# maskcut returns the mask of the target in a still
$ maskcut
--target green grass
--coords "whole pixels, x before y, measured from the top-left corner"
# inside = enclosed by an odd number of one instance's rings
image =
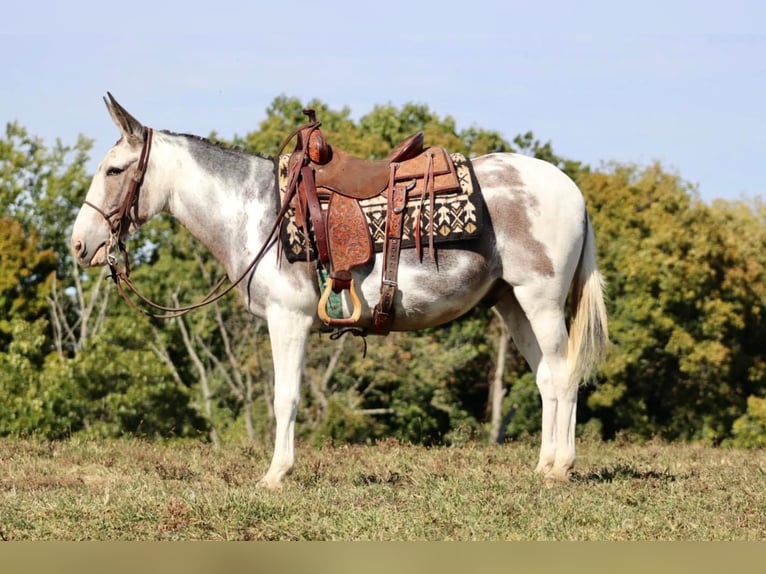
[[[685,445],[635,445],[587,441],[579,445],[576,474],[570,484],[547,486],[533,471],[538,446],[525,442],[493,447],[470,443],[462,447],[428,448],[387,442],[374,446],[322,447],[299,446],[297,467],[280,493],[259,490],[253,486],[269,464],[270,448],[233,446],[218,449],[194,441],[165,444],[136,441],[89,441],[43,442],[0,439],[0,539],[9,540],[766,540],[766,462],[763,451],[740,451]]]

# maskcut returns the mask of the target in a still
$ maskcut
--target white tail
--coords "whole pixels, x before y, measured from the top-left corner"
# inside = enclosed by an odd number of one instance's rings
[[[589,218],[586,213],[585,219],[586,231],[582,252],[575,277],[570,301],[572,316],[569,332],[568,358],[571,380],[578,384],[590,378],[598,365],[605,357],[609,345],[606,307],[604,301],[604,280],[598,269],[595,250],[595,239]]]

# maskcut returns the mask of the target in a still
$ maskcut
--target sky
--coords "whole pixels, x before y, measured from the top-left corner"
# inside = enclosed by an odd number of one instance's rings
[[[424,104],[441,117],[452,116],[459,130],[472,127],[498,131],[508,140],[530,130],[543,142],[550,141],[556,154],[597,167],[612,161],[647,165],[656,161],[694,186],[703,200],[766,197],[766,2],[756,0],[532,1],[497,0],[364,2],[343,0],[231,1],[162,0],[37,2],[7,2],[0,15],[0,126],[14,120],[50,145],[58,139],[71,146],[80,134],[94,140],[89,167],[93,169],[119,135],[101,99],[108,90],[140,121],[155,128],[206,136],[214,131],[226,139],[256,130],[276,96],[318,99],[337,111],[347,106],[356,120],[378,105]]]

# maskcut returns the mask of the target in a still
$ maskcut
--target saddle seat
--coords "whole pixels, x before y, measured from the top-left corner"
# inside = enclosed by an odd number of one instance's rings
[[[436,194],[455,189],[458,185],[453,164],[448,151],[441,147],[434,146],[423,148],[423,132],[419,132],[409,137],[394,148],[387,158],[380,160],[365,160],[354,156],[337,147],[327,146],[329,160],[322,164],[312,161],[314,180],[318,196],[325,201],[335,194],[358,201],[367,200],[385,193],[392,184],[403,183],[407,185],[407,197],[415,197],[425,194]],[[395,168],[393,176],[391,167]]]
[[[417,132],[404,140],[393,149],[385,159],[379,160],[365,160],[352,155],[339,148],[327,145],[327,152],[319,152],[319,158],[323,155],[330,158],[323,164],[314,162],[316,186],[325,190],[359,200],[372,198],[382,193],[387,187],[389,178],[390,164],[396,162],[406,162],[423,153],[424,136],[422,132]],[[316,151],[312,156],[317,157]]]

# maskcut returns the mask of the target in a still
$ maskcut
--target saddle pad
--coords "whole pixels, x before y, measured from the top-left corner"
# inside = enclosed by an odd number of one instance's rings
[[[434,239],[435,244],[476,238],[480,235],[483,223],[483,204],[479,191],[474,188],[470,161],[460,153],[449,154],[454,163],[460,186],[458,191],[437,194],[434,199],[435,210]],[[431,216],[430,202],[428,198],[421,204],[419,196],[408,200],[403,223],[402,248],[413,248],[415,244],[415,235],[413,226],[417,209],[422,209],[421,221],[421,240],[424,247],[428,245]],[[369,226],[375,252],[382,252],[385,241],[385,222],[387,210],[387,197],[385,193],[370,199],[359,201]],[[291,207],[287,212],[281,226],[280,235],[284,255],[289,262],[306,261],[307,255],[303,230],[296,224],[294,211]],[[280,198],[286,193],[289,154],[280,156],[278,166]],[[308,259],[313,261],[317,256],[312,241],[309,247]],[[322,199],[322,207],[326,210],[326,199]]]

